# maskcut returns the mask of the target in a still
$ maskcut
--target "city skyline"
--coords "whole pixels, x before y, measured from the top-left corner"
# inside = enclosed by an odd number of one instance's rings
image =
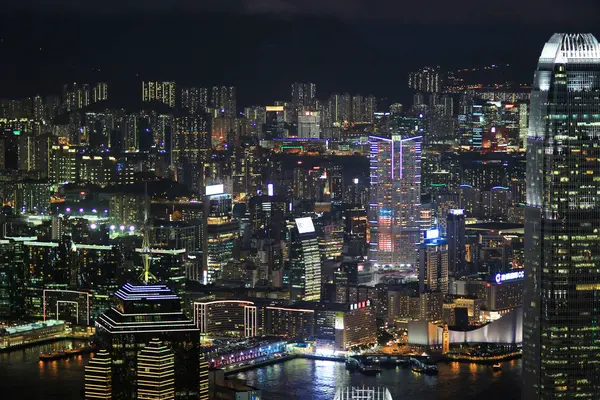
[[[550,7],[538,0],[524,4],[450,3],[437,0],[400,5],[390,0],[236,0],[227,4],[213,0],[197,4],[188,0],[70,4],[65,0],[10,3],[0,25],[0,135],[0,345],[1,385],[25,397],[45,399],[76,397],[122,400],[165,398],[176,400],[329,400],[342,393],[425,400],[450,397],[502,399],[597,398],[600,388],[598,318],[600,283],[600,151],[600,44],[592,33],[600,4],[585,0]]]

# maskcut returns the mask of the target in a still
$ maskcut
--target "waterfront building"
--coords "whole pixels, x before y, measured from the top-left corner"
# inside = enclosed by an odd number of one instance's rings
[[[253,337],[257,335],[257,307],[253,302],[240,300],[213,300],[215,301],[194,302],[194,320],[201,334],[232,337]]]
[[[600,44],[592,34],[554,34],[544,47],[535,74],[531,98],[530,121],[527,142],[527,170],[525,242],[526,256],[523,340],[523,399],[578,398],[598,398],[598,369],[600,354],[598,310],[600,306],[600,204],[597,199],[600,188],[600,158],[595,156],[598,143],[600,112]]]
[[[192,320],[188,319],[181,309],[181,300],[166,285],[133,285],[128,283],[118,290],[114,295],[115,305],[98,317],[95,323],[100,349],[110,349],[113,365],[112,386],[115,399],[134,399],[136,394],[135,382],[138,352],[155,337],[168,344],[174,354],[175,372],[177,379],[175,383],[175,394],[178,399],[197,399],[199,392],[200,361],[199,344],[200,338],[199,331]]]
[[[21,346],[25,344],[34,343],[41,341],[44,341],[65,333],[65,321],[55,320],[48,320],[46,321],[26,324],[3,328],[0,328],[0,349],[4,349],[16,346]]]
[[[369,299],[358,303],[346,304],[311,302],[299,302],[293,306],[288,307],[268,306],[263,309],[264,331],[265,335],[275,335],[297,340],[316,339],[328,343],[335,350],[343,351],[353,346],[370,344],[376,342],[376,332],[375,309]]]
[[[420,241],[420,213],[421,201],[420,197],[421,173],[421,136],[403,138],[397,134],[389,138],[370,136],[370,174],[371,182],[369,213],[370,232],[369,255],[369,260],[373,266],[412,267],[416,265],[418,245]]]
[[[175,400],[175,369],[174,356],[172,351],[158,339],[154,338],[139,353],[137,359],[137,400]]]
[[[112,363],[110,355],[107,350],[99,350],[90,360],[88,364],[85,368],[85,399],[93,399],[112,400]]]

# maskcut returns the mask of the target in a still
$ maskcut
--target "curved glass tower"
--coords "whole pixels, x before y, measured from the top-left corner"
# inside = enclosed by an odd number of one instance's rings
[[[527,201],[525,235],[526,269],[524,311],[523,364],[524,389],[523,399],[586,398],[597,398],[600,391],[600,275],[600,44],[592,34],[555,34],[544,46],[535,75],[531,101],[530,126],[527,141]]]

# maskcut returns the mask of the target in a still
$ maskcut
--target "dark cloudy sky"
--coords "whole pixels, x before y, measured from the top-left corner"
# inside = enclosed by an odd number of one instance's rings
[[[530,83],[537,58],[545,41],[556,31],[586,31],[599,34],[600,0],[506,0],[502,1],[456,0],[137,0],[6,0],[0,18],[0,97],[26,95],[57,91],[61,82],[108,80],[114,96],[138,95],[139,79],[171,79],[190,85],[234,84],[238,86],[240,103],[262,103],[289,97],[289,84],[296,80],[310,80],[317,83],[319,96],[324,97],[334,91],[370,93],[393,100],[405,101],[411,96],[406,87],[407,72],[420,66],[435,64],[447,67],[478,66],[494,63],[510,63],[514,65],[514,80]]]
[[[471,0],[417,0],[413,1],[401,0],[86,0],[18,0],[10,3],[13,9],[41,12],[61,12],[104,14],[184,12],[204,12],[219,11],[251,15],[257,14],[302,15],[328,16],[348,20],[378,20],[402,23],[485,24],[491,22],[530,24],[555,24],[559,25],[583,23],[590,23],[596,21],[600,6],[598,0],[515,0],[493,1]]]

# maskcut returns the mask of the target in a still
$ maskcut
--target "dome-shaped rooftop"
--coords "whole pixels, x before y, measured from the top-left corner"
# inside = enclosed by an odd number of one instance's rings
[[[559,63],[578,62],[596,62],[600,63],[600,44],[593,34],[587,33],[558,33],[553,35],[544,47],[539,61]]]

